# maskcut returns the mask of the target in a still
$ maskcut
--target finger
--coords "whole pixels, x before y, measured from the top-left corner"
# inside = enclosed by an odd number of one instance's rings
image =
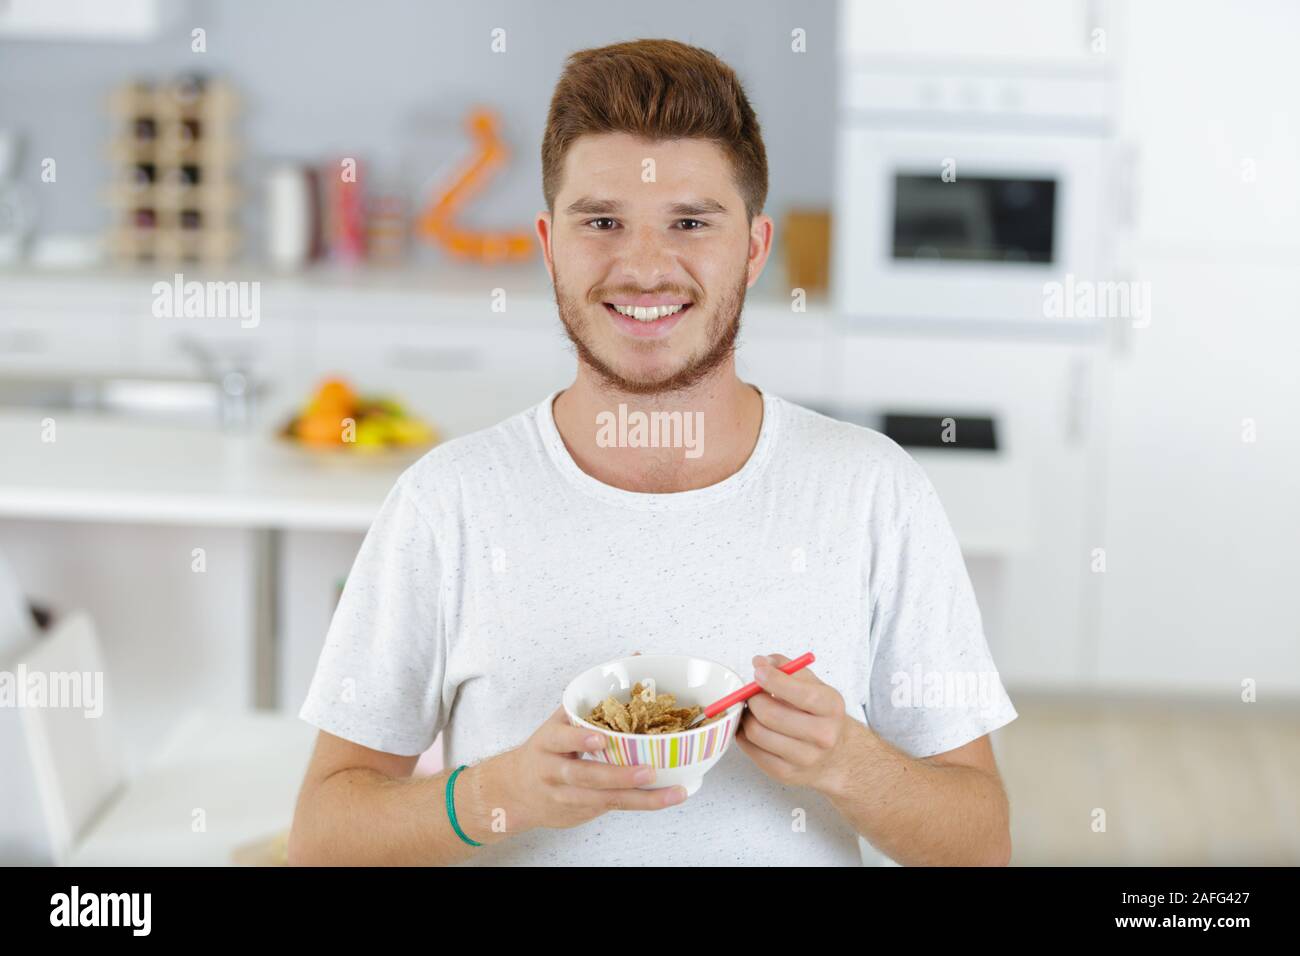
[[[765,726],[751,713],[746,715],[743,721],[746,741],[750,744],[794,767],[813,766],[823,755],[821,748],[807,742],[786,736]]]
[[[735,737],[735,742],[741,749],[758,767],[774,778],[782,779],[796,772],[796,768],[781,758],[762,749],[749,740],[740,732]]]
[[[800,709],[817,715],[832,716],[835,712],[835,698],[838,694],[811,674],[812,680],[800,677],[807,669],[789,676],[769,663],[759,665],[760,658],[755,658],[755,681],[767,692],[778,698],[789,702]]]
[[[829,748],[835,742],[828,735],[828,719],[802,710],[767,694],[758,694],[749,700],[748,710],[758,722],[768,729],[788,737],[802,741],[819,748]]]
[[[627,766],[608,764],[593,760],[581,760],[574,762],[564,761],[559,770],[559,782],[568,785],[592,789],[635,789],[644,784],[654,783],[655,769],[647,765]],[[637,775],[643,771],[648,771],[649,776],[644,779],[637,779]]]
[[[822,684],[822,682],[810,667],[806,666],[790,675],[785,675],[797,680]],[[773,667],[778,669],[783,665],[788,664],[791,659],[779,654],[768,654],[754,658],[754,664],[765,658]]]
[[[563,786],[557,794],[557,799],[566,804],[581,807],[591,811],[605,812],[612,810],[649,811],[664,809],[686,800],[685,787],[674,786],[655,790],[624,789],[602,790]],[[674,792],[683,800],[673,801]]]
[[[560,754],[590,752],[603,749],[606,744],[605,738],[589,729],[569,724],[567,717],[562,708],[543,725],[538,741],[543,751]]]

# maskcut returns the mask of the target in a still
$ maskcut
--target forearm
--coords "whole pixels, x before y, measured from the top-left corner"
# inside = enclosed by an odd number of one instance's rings
[[[446,809],[446,782],[454,768],[427,778],[393,778],[367,768],[339,771],[319,783],[300,800],[289,842],[289,862],[293,865],[449,865],[463,861],[483,849],[466,844],[453,830]],[[510,836],[509,792],[505,785],[506,755],[500,755],[462,770],[454,784],[454,803],[458,824],[467,836],[487,847]]]
[[[846,763],[824,794],[862,837],[895,861],[904,865],[1005,865],[1010,854],[1009,807],[1003,786],[996,776],[974,767],[934,765],[911,757],[889,745],[861,723],[849,719],[851,740]]]

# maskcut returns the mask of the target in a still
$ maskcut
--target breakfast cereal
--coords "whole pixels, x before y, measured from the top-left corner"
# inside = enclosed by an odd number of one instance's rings
[[[628,703],[623,703],[613,696],[608,696],[589,713],[587,721],[599,727],[617,732],[640,734],[663,734],[683,731],[703,710],[701,706],[677,707],[675,694],[657,693],[652,682],[637,682],[632,688]],[[725,711],[701,723],[697,727],[713,723],[723,716]]]

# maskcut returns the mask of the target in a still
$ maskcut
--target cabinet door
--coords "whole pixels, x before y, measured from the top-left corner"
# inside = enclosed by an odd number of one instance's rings
[[[1148,0],[1122,6],[1123,28],[1119,33],[1121,69],[1122,134],[1135,148],[1133,196],[1136,238],[1143,244],[1163,249],[1212,251],[1218,258],[1237,250],[1243,259],[1256,258],[1262,249],[1283,247],[1294,257],[1300,210],[1300,129],[1294,104],[1295,90],[1300,89],[1300,60],[1294,49],[1300,34],[1300,6],[1288,0],[1243,4],[1222,0]]]
[[[994,485],[981,502],[971,486],[986,480],[973,451],[929,451],[915,453],[935,484],[964,549],[992,650],[1003,678],[1021,685],[1084,685],[1091,680],[1093,655],[1088,630],[1088,581],[1096,484],[1096,432],[1091,411],[1102,358],[1095,347],[1086,345],[855,335],[846,339],[840,363],[841,403],[851,407],[949,415],[992,415],[998,424],[1000,451],[988,464],[995,481],[1015,482],[1011,491]],[[999,530],[1019,522],[1028,529],[1022,543],[1017,536],[997,536]]]
[[[1105,545],[1108,565],[1100,583],[1099,674],[1107,683],[1138,690],[1205,690],[1227,701],[1237,700],[1243,679],[1258,680],[1260,701],[1300,693],[1300,507],[1300,432],[1296,424],[1300,386],[1294,363],[1300,352],[1300,309],[1295,302],[1293,269],[1270,266],[1152,260],[1139,264],[1141,274],[1152,283],[1155,306],[1149,327],[1132,330],[1130,352],[1115,359],[1108,430]]]
[[[1105,683],[1134,690],[1205,691],[1235,701],[1246,678],[1259,680],[1259,700],[1300,693],[1300,595],[1293,583],[1300,578],[1300,506],[1295,491],[1300,455],[1295,418],[1300,398],[1294,358],[1300,353],[1300,311],[1295,298],[1296,225],[1300,220],[1300,129],[1295,118],[1294,90],[1300,87],[1300,60],[1293,51],[1300,32],[1300,6],[1283,0],[1240,5],[1221,0],[1148,0],[1123,7],[1121,90],[1124,134],[1135,144],[1133,247],[1125,264],[1129,274],[1150,284],[1152,306],[1149,326],[1126,330],[1127,349],[1113,361],[1106,461],[1105,571],[1099,583],[1098,672]]]
[[[843,55],[884,60],[903,58],[1015,61],[1077,61],[1091,57],[1090,33],[1100,17],[1097,0],[982,0],[977,5],[961,0],[843,0],[839,38]]]
[[[0,298],[0,372],[12,374],[50,374],[96,372],[117,368],[123,363],[123,321],[113,306],[79,306],[74,303],[56,306],[24,300]]]

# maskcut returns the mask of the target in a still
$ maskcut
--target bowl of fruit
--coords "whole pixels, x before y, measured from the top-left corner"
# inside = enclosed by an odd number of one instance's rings
[[[361,456],[386,460],[415,457],[437,444],[441,437],[433,426],[411,414],[396,400],[388,396],[359,394],[344,379],[332,378],[322,383],[310,400],[279,430],[278,437],[298,448],[332,458]]]

